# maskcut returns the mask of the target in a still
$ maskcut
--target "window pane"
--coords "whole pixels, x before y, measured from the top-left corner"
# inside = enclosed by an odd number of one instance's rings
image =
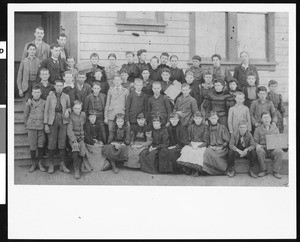
[[[197,12],[196,15],[196,53],[202,57],[210,57],[214,54],[217,53],[221,55],[221,57],[226,57],[226,48],[225,50],[226,43],[225,39],[226,35],[225,16],[225,12]]]
[[[237,41],[238,49],[238,53],[244,50],[249,52],[250,58],[262,58],[262,59],[266,58],[266,21],[265,14],[247,13],[237,13],[237,22],[238,38],[237,36],[238,42]]]
[[[126,12],[126,18],[133,19],[155,19],[155,13],[154,11],[150,12],[152,11],[137,11],[135,12]]]

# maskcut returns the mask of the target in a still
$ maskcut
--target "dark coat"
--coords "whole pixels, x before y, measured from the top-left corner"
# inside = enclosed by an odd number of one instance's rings
[[[52,58],[51,57],[42,61],[40,68],[38,72],[38,76],[37,80],[40,81],[41,79],[39,78],[40,70],[43,68],[45,68],[49,70],[50,77],[48,78],[49,83],[54,84],[55,79],[59,79],[63,80],[63,74],[67,69],[68,66],[67,65],[66,61],[63,59],[59,59],[59,69],[56,67],[54,63]]]

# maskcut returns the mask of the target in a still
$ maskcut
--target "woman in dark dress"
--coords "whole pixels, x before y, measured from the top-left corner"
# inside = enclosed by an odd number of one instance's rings
[[[152,119],[153,128],[152,131],[152,143],[150,147],[143,150],[140,154],[140,169],[145,172],[155,174],[159,173],[159,169],[160,163],[162,163],[166,154],[168,151],[167,147],[169,146],[169,138],[168,131],[166,127],[162,127],[161,122],[161,120],[159,116],[157,116]]]
[[[102,150],[102,154],[110,163],[112,167],[114,173],[116,174],[120,171],[116,165],[116,161],[117,162],[125,163],[128,159],[128,153],[130,142],[130,127],[125,123],[124,118],[124,114],[120,113],[116,115],[115,121],[112,129],[109,134],[108,143],[108,144],[103,147]]]

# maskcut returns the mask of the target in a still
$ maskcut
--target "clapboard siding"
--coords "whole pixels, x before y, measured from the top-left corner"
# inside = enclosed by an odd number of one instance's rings
[[[275,71],[271,72],[265,71],[259,73],[260,77],[260,84],[267,86],[269,81],[273,79],[277,80],[279,84],[278,88],[278,92],[282,94],[284,101],[288,101],[288,90],[289,78],[288,60],[289,56],[288,54],[289,48],[289,44],[288,39],[289,41],[288,22],[288,13],[275,13],[275,60],[277,64]]]
[[[79,66],[88,66],[90,54],[93,52],[97,52],[100,57],[100,64],[104,66],[108,65],[107,57],[109,53],[115,53],[117,56],[117,64],[121,65],[126,62],[125,52],[130,50],[136,52],[140,49],[147,49],[147,54],[148,60],[153,56],[157,56],[159,57],[162,52],[167,52],[171,55],[177,55],[179,58],[179,67],[183,68],[187,68],[187,63],[189,59],[189,18],[190,14],[186,12],[165,12],[165,19],[166,27],[164,33],[136,31],[131,31],[119,32],[116,25],[117,19],[117,12],[78,12],[79,24],[78,23],[79,32]],[[139,37],[131,35],[133,32],[139,34]]]

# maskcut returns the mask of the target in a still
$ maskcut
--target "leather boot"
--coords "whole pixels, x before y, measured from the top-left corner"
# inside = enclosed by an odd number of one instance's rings
[[[55,150],[50,150],[48,151],[49,157],[49,164],[48,173],[50,174],[54,173],[54,154]]]
[[[38,167],[40,171],[44,172],[47,170],[43,167],[42,162],[44,152],[44,148],[38,148]]]
[[[249,176],[253,178],[257,178],[258,177],[257,174],[256,175],[253,171],[253,169],[254,168],[250,167],[249,174]]]
[[[28,171],[30,173],[31,173],[36,170],[37,165],[36,154],[36,150],[30,150],[30,153],[32,161],[33,162]]]
[[[60,169],[59,167],[60,171],[67,173],[70,173],[70,171],[66,166],[65,161],[66,157],[66,153],[65,149],[60,149],[59,151],[62,161],[60,163]]]
[[[113,172],[116,174],[119,172],[119,168],[116,166],[115,161],[111,161],[110,159],[110,164],[111,162]]]
[[[73,163],[74,171],[74,176],[72,176],[76,179],[79,179],[80,177],[79,162],[78,152],[72,152]]]

